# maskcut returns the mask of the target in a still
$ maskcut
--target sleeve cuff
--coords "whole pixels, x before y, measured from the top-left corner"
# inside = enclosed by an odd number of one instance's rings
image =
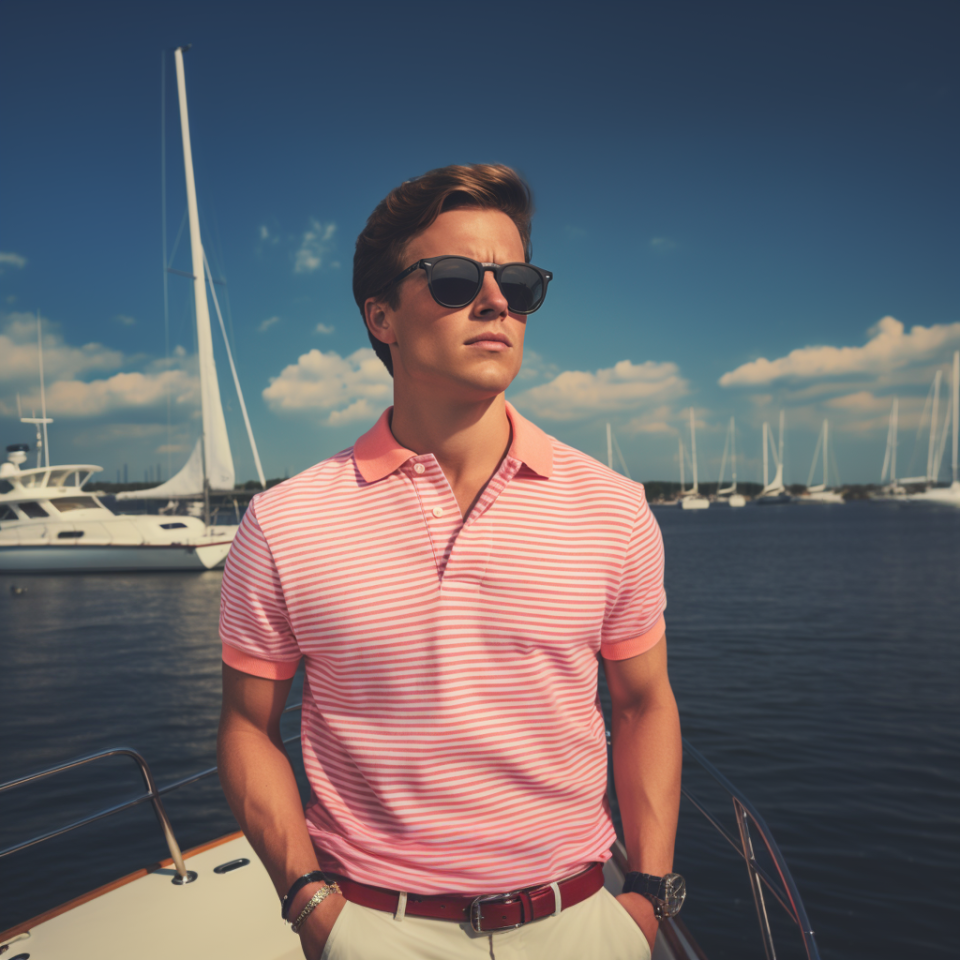
[[[241,672],[261,678],[273,680],[286,680],[291,678],[295,675],[300,659],[288,661],[274,661],[254,657],[223,642],[222,647],[222,660],[229,666]]]
[[[608,660],[622,660],[634,657],[646,652],[655,646],[665,634],[665,619],[662,615],[650,630],[639,636],[624,641],[613,643],[601,643],[601,656]]]

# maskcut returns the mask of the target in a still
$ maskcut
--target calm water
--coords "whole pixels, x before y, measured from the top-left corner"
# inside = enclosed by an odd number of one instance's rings
[[[686,736],[748,794],[769,823],[794,872],[825,958],[953,956],[960,915],[955,877],[960,844],[960,511],[852,503],[842,507],[776,507],[688,514],[668,507],[657,511],[666,540],[670,666]],[[96,749],[128,744],[146,754],[161,785],[212,764],[219,703],[219,652],[216,629],[220,574],[0,577],[0,666],[4,680],[0,717],[0,779],[5,780]],[[0,862],[0,929],[167,854],[150,810],[141,807]],[[762,956],[744,868],[687,806],[682,811],[677,863],[692,889],[684,915],[711,959]],[[0,796],[0,847],[139,791],[134,767],[113,759],[92,771]],[[171,795],[166,804],[182,846],[187,847],[236,828],[214,779]],[[685,782],[724,812],[727,803],[690,770]],[[782,956],[791,957],[788,923],[777,929]],[[28,589],[23,598],[10,595],[14,582]]]

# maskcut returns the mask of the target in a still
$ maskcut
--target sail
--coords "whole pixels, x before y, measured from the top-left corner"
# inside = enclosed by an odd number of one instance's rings
[[[202,441],[198,439],[192,453],[184,467],[175,475],[167,481],[154,488],[143,490],[119,492],[116,497],[117,500],[162,499],[193,498],[203,495]]]

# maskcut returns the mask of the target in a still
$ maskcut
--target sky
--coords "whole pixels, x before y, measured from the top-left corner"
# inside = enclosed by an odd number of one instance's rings
[[[17,393],[26,414],[39,407],[35,318],[42,317],[52,460],[103,465],[108,482],[127,464],[131,481],[168,476],[184,463],[200,431],[191,282],[168,272],[165,320],[164,266],[190,271],[184,179],[172,49],[190,43],[185,68],[202,232],[266,476],[291,475],[351,444],[391,401],[390,378],[371,352],[351,290],[352,245],[374,205],[401,181],[447,163],[506,162],[529,180],[536,199],[532,261],[555,273],[546,304],[528,320],[524,367],[507,398],[551,435],[605,460],[607,421],[635,480],[678,479],[678,434],[689,449],[689,409],[696,414],[699,479],[717,480],[729,417],[736,417],[739,479],[761,479],[761,423],[785,417],[785,480],[806,482],[822,421],[827,417],[840,482],[879,481],[892,398],[900,397],[900,475],[925,472],[925,401],[936,369],[946,377],[960,338],[960,62],[956,56],[960,9],[954,1],[852,2],[493,3],[415,8],[393,3],[37,3],[4,5],[0,35],[0,414],[0,443],[33,442],[32,427],[18,423]],[[239,482],[256,476],[220,333],[214,328],[220,384]]]

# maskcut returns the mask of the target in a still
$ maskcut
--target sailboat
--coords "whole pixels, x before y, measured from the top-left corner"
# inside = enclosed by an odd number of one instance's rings
[[[7,447],[8,460],[0,465],[0,572],[89,572],[153,570],[207,570],[223,564],[237,527],[211,526],[192,516],[116,515],[85,485],[102,467],[90,464],[51,465],[47,427],[55,421],[46,415],[41,322],[38,315],[38,351],[40,378],[41,417],[22,417],[20,421],[37,426],[36,467],[24,467],[30,453],[28,444],[12,444]]]
[[[615,470],[613,457],[615,449],[624,474],[628,479],[632,479],[621,450],[612,429],[611,424],[607,421],[606,426],[607,458],[608,466],[611,471]]]
[[[937,405],[940,389],[936,391],[931,421],[928,451],[928,462],[927,489],[909,496],[910,501],[944,504],[960,507],[960,477],[958,477],[958,427],[960,427],[960,351],[955,351],[953,361],[951,376],[951,402],[944,420],[939,448],[936,447]],[[948,430],[952,436],[952,481],[950,487],[936,487],[945,450]],[[940,370],[936,375],[939,388]]]
[[[718,483],[717,496],[717,502],[735,508],[746,506],[746,498],[741,494],[737,493],[737,479],[735,441],[735,418],[731,416],[724,447]],[[732,480],[730,486],[723,488],[723,479],[728,451],[731,457]]]
[[[118,494],[117,500],[203,498],[203,519],[193,516],[114,514],[94,493],[84,489],[92,476],[104,468],[90,464],[51,465],[46,427],[54,421],[46,416],[41,326],[38,316],[38,353],[40,369],[41,417],[20,417],[37,428],[37,467],[21,469],[30,452],[26,443],[7,446],[8,460],[0,465],[0,570],[7,572],[208,570],[223,565],[238,527],[210,524],[210,492],[233,492],[235,478],[214,363],[209,311],[206,296],[206,280],[213,281],[201,245],[190,143],[182,49],[175,50],[187,188],[201,386],[202,434],[184,468],[170,480],[153,489]],[[213,296],[261,484],[265,482],[215,292]]]
[[[774,445],[768,423],[763,422],[763,471],[764,487],[755,502],[762,505],[780,504],[793,502],[793,497],[788,494],[783,483],[784,416],[784,411],[781,409],[779,421],[779,451]],[[768,455],[768,447],[776,465],[776,473],[772,481],[769,480]]]
[[[884,484],[889,475],[889,481],[873,499],[878,500],[892,500],[903,501],[907,499],[906,490],[897,479],[898,416],[899,405],[898,398],[894,397],[892,402],[884,460],[879,483]]]
[[[829,421],[824,419],[815,450],[808,479],[806,492],[796,499],[798,503],[836,504],[845,502],[843,496],[835,490],[828,489],[829,429]],[[811,485],[817,462],[821,452],[821,447],[823,456],[823,482],[816,485]]]
[[[681,486],[679,505],[683,510],[697,510],[709,508],[709,500],[698,491],[698,473],[696,447],[695,424],[693,407],[689,410],[690,420],[691,442],[692,485],[689,490],[684,490],[683,461],[683,449],[681,440],[680,452]]]
[[[198,349],[202,431],[188,460],[178,473],[159,486],[145,490],[121,492],[116,500],[160,499],[174,502],[179,499],[203,500],[204,523],[210,523],[210,493],[232,493],[235,486],[235,471],[227,433],[215,363],[207,291],[208,284],[215,307],[260,483],[265,488],[266,484],[209,266],[201,241],[197,197],[194,175],[187,104],[183,54],[189,47],[174,50],[178,90],[185,173]]]

